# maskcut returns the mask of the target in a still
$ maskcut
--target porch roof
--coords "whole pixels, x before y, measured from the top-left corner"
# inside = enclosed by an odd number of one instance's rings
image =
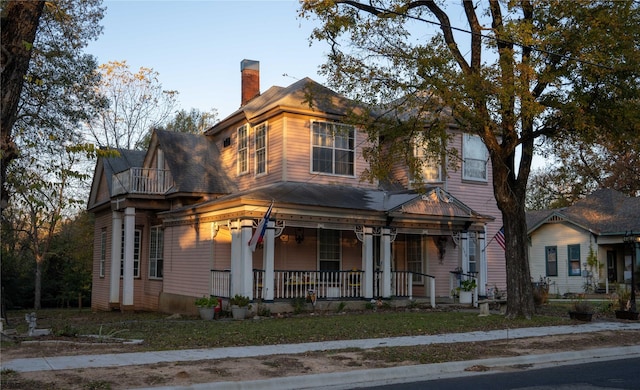
[[[376,190],[347,186],[318,184],[294,182],[281,182],[275,184],[254,189],[241,193],[231,194],[197,205],[190,205],[184,209],[193,210],[198,208],[215,209],[216,205],[233,204],[262,203],[267,204],[272,201],[279,205],[291,205],[303,208],[319,208],[334,209],[333,213],[344,214],[339,209],[375,214],[382,220],[391,217],[395,220],[401,219],[428,220],[440,220],[444,218],[460,222],[484,222],[492,220],[492,217],[479,214],[440,188],[434,187],[422,193],[413,190],[391,191]],[[177,209],[166,214],[174,213],[179,214],[181,210]]]

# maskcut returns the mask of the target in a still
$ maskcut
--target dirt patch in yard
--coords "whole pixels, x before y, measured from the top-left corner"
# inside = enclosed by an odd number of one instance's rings
[[[341,372],[356,370],[496,357],[505,357],[584,349],[640,345],[640,331],[604,331],[592,333],[485,342],[475,342],[408,347],[380,348],[369,350],[351,349],[347,350],[315,352],[293,355],[274,355],[255,358],[230,359],[167,363],[110,368],[99,368],[21,373],[6,371],[2,372],[1,389],[39,388],[44,389],[127,389],[143,387],[170,386],[185,386],[191,384],[227,381],[243,381],[302,375]],[[2,356],[3,361],[26,357],[133,352],[141,347],[117,344],[78,342],[71,343],[59,341],[25,344],[24,348],[12,349]],[[469,370],[480,370],[477,366]]]

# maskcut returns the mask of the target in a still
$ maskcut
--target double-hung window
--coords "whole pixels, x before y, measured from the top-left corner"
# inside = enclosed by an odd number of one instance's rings
[[[134,275],[135,279],[140,277],[140,256],[141,234],[141,230],[136,229],[134,235]],[[125,243],[124,226],[122,230],[121,241],[121,278],[124,274],[124,263]]]
[[[318,244],[319,270],[324,271],[340,271],[341,251],[340,241],[341,237],[340,231],[336,230],[318,229],[318,238],[319,236]]]
[[[264,123],[257,126],[254,131],[255,145],[255,174],[258,175],[265,174],[267,169],[267,125],[268,124]]]
[[[426,183],[433,182],[441,182],[442,180],[441,166],[440,161],[436,158],[434,158],[432,153],[427,153],[428,147],[429,145],[422,135],[414,138],[414,155],[420,168],[420,173],[422,177],[422,181]]]
[[[248,125],[245,124],[237,129],[237,169],[238,175],[244,174],[248,173],[249,167],[249,150]]]
[[[486,147],[479,136],[467,134],[463,134],[463,180],[482,181],[486,182],[488,174],[487,170],[488,154]]]
[[[545,251],[546,275],[546,276],[550,277],[554,277],[558,276],[557,250],[557,246],[545,246]]]
[[[312,124],[312,172],[317,173],[323,173],[337,175],[354,176],[355,151],[355,132],[353,126],[343,124],[326,122],[314,122]]]
[[[568,271],[569,269],[568,276],[581,276],[580,255],[580,244],[574,245],[568,245]]]
[[[149,278],[163,278],[163,230],[161,226],[153,226],[150,230],[150,239],[149,262]]]

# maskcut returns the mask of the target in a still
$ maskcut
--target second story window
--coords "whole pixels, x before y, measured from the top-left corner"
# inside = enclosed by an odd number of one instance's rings
[[[255,141],[255,174],[258,175],[265,174],[267,169],[267,123],[259,124],[255,129],[254,133]]]
[[[337,123],[321,122],[312,122],[312,172],[339,175],[354,176],[355,148],[355,132],[352,126]]]
[[[237,129],[237,165],[238,175],[248,173],[249,167],[249,153],[248,130],[248,126],[245,124]]]
[[[424,140],[422,136],[419,136],[414,139],[414,157],[419,160],[420,168],[420,172],[422,176],[422,181],[426,183],[433,182],[442,182],[441,170],[442,171],[440,162],[431,154],[427,153],[428,144],[426,140]]]
[[[487,167],[488,153],[486,148],[480,137],[475,135],[465,134],[463,136],[463,179],[475,181],[487,181]]]

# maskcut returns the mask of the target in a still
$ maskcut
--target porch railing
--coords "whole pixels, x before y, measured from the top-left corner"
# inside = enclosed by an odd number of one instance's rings
[[[364,271],[331,271],[275,270],[274,275],[274,299],[283,299],[306,298],[310,291],[314,292],[317,299],[353,299],[364,298]],[[425,295],[429,297],[431,306],[435,308],[435,277],[425,274],[419,274],[409,271],[391,271],[391,295],[395,297],[402,297],[413,298],[413,279],[418,276],[422,277],[425,283]],[[253,297],[258,298],[264,298],[266,292],[263,285],[264,275],[264,270],[253,270]],[[381,290],[382,272],[376,271],[374,275],[373,289],[374,296],[381,296]]]
[[[230,281],[231,277],[231,273],[230,270],[211,270],[211,287],[212,285],[211,295],[218,297],[222,297],[227,298],[231,297],[231,285]]]
[[[136,167],[116,174],[112,178],[112,190],[114,195],[129,193],[146,194],[163,194],[173,187],[174,183],[170,170],[143,168]]]

